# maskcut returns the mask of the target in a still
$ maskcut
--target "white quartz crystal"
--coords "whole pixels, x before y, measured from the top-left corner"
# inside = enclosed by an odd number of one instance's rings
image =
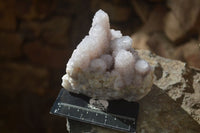
[[[124,99],[130,101],[135,101],[140,99],[144,96],[150,91],[152,84],[153,77],[152,70],[148,63],[144,60],[139,57],[137,53],[132,47],[133,40],[128,36],[122,36],[121,32],[110,28],[109,19],[108,15],[104,11],[100,10],[94,15],[92,26],[90,29],[89,34],[83,39],[74,51],[72,55],[67,64],[66,73],[62,79],[62,86],[66,89],[72,92],[77,93],[81,93],[94,98],[103,99]]]

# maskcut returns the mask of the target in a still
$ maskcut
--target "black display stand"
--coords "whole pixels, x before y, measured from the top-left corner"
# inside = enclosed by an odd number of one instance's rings
[[[128,132],[135,133],[136,131],[136,124],[139,106],[139,104],[135,102],[128,102],[124,100],[113,100],[107,101],[109,105],[104,108],[101,104],[100,100],[96,99],[97,103],[95,104],[91,104],[91,99],[94,101],[96,100],[93,99],[84,95],[71,93],[64,89],[61,89],[61,90],[50,112],[52,114],[53,114],[68,118],[68,129],[70,133],[78,133],[82,132],[87,133],[94,132],[91,130],[107,130],[106,132],[112,131],[113,132]],[[84,131],[84,130],[88,130],[89,131]]]

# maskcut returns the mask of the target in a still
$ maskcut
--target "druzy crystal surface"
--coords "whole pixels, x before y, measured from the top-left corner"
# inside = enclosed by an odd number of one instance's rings
[[[84,38],[73,52],[72,55],[67,64],[66,70],[66,74],[62,78],[62,86],[69,91],[76,93],[81,93],[94,98],[111,100],[112,99],[124,99],[130,101],[135,101],[140,99],[144,96],[150,91],[152,84],[153,76],[152,69],[148,63],[144,60],[139,57],[136,51],[132,48],[132,44],[133,40],[128,36],[122,36],[121,32],[117,30],[110,29],[109,18],[107,14],[103,11],[99,9],[94,16],[92,26],[89,31],[89,35],[86,35]]]

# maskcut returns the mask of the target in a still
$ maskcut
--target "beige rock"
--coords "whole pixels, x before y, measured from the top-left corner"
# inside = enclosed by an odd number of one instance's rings
[[[181,45],[178,49],[178,53],[179,51],[180,55],[183,59],[184,60],[188,63],[188,65],[198,68],[200,68],[200,46],[198,46],[200,42],[195,40],[192,40],[188,42],[182,46]]]
[[[174,14],[171,12],[170,12],[166,15],[165,19],[164,30],[166,34],[170,40],[175,41],[181,37],[185,35],[184,34],[187,32],[185,30],[181,25],[179,21],[176,17],[175,14]]]
[[[183,38],[186,33],[194,27],[197,20],[198,16],[200,12],[200,1],[198,0],[193,0],[187,1],[189,0],[168,0],[167,3],[168,6],[171,10],[166,17],[165,22],[165,32],[169,38],[173,41],[177,41],[179,39]]]
[[[150,38],[150,36],[146,33],[142,32],[138,32],[134,34],[130,37],[134,40],[133,43],[132,47],[136,49],[150,50],[150,48],[147,43],[147,42]]]
[[[191,1],[183,0],[175,0],[177,1],[172,0],[168,0],[167,3],[168,6],[171,10],[174,15],[178,20],[182,26],[182,28],[186,29],[187,30],[191,28],[194,24],[197,19],[198,15],[200,11],[200,1],[198,0],[189,0]]]
[[[200,76],[200,71],[198,70],[192,69],[188,67],[185,63],[179,61],[167,59],[160,57],[150,53],[149,51],[138,51],[140,56],[142,57],[149,62],[151,66],[154,66],[155,70],[154,74],[155,74],[154,84],[167,93],[169,97],[173,99],[182,108],[200,124],[200,115],[199,110],[200,112],[200,107],[198,106],[200,102],[200,79],[199,74]]]
[[[168,58],[176,58],[174,57],[175,51],[174,53],[175,49],[173,45],[163,33],[156,32],[154,33],[149,34],[141,31],[141,32],[136,33],[132,35],[132,39],[134,40],[133,44],[133,48],[140,49],[149,50],[155,53],[160,56]]]

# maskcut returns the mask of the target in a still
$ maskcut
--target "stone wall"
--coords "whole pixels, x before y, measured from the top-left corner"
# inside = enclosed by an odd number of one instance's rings
[[[189,65],[200,68],[200,42],[200,5],[199,0],[193,0],[189,1],[179,0],[175,1],[171,0],[114,0],[107,1],[103,0],[14,0],[0,0],[0,74],[0,100],[2,108],[0,112],[0,132],[8,133],[23,133],[27,132],[32,133],[43,133],[66,132],[65,125],[65,119],[49,115],[49,111],[61,87],[61,77],[65,72],[65,65],[75,47],[87,33],[91,24],[91,20],[95,12],[101,8],[109,14],[111,21],[111,27],[117,29],[122,30],[122,34],[133,35],[135,42],[132,47],[143,49],[147,49],[152,51],[159,55],[170,58],[186,61]]]

